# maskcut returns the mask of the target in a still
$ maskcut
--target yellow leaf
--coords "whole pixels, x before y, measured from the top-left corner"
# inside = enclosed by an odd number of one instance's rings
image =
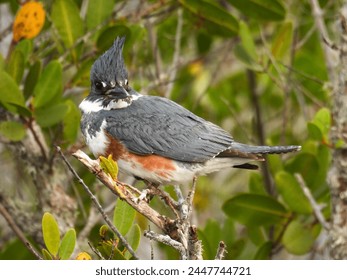
[[[115,180],[117,179],[118,171],[118,166],[116,162],[112,159],[112,154],[111,154],[107,157],[109,158],[106,158],[102,156],[98,157],[100,158],[100,164],[101,168]]]
[[[87,253],[85,252],[81,252],[77,255],[76,260],[92,260],[91,256]]]
[[[45,11],[42,4],[43,3],[32,1],[26,3],[21,7],[16,16],[13,26],[13,40],[16,42],[23,38],[29,39],[33,38],[38,35],[42,28],[44,24],[45,20]]]

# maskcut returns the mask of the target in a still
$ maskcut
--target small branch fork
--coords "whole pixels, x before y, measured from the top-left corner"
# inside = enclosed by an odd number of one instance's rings
[[[191,189],[185,199],[179,187],[175,185],[175,190],[178,200],[176,201],[165,192],[156,186],[149,184],[147,189],[141,193],[137,189],[133,187],[113,179],[101,169],[98,161],[90,159],[84,152],[78,150],[72,155],[84,165],[114,194],[126,202],[138,212],[144,216],[161,230],[164,234],[158,234],[151,230],[144,231],[144,235],[148,238],[172,247],[177,250],[180,254],[181,259],[202,259],[202,250],[201,241],[198,239],[196,226],[191,225],[190,220],[193,208],[192,204],[195,192],[196,184],[196,178],[194,178]],[[87,192],[95,205],[111,229],[117,234],[134,258],[138,258],[126,240],[122,237],[109,219],[96,198],[67,160],[58,146],[58,151],[69,169]],[[172,211],[175,216],[175,220],[159,213],[148,205],[147,196],[158,195],[162,200]]]

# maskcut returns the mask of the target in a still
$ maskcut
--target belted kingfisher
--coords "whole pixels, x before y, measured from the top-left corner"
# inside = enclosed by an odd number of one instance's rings
[[[96,60],[92,67],[90,76],[91,82],[90,94],[82,101],[79,107],[82,113],[81,129],[88,147],[95,157],[112,155],[114,160],[117,161],[120,171],[146,181],[156,184],[182,184],[193,180],[195,176],[203,175],[230,167],[250,169],[255,169],[258,167],[248,162],[253,161],[264,161],[263,155],[293,152],[300,150],[301,146],[253,146],[235,142],[231,135],[220,127],[197,116],[185,108],[170,100],[162,97],[142,95],[130,87],[127,72],[122,54],[125,38],[117,37],[112,47]]]

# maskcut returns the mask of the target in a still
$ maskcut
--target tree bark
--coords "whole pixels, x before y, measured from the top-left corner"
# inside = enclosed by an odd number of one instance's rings
[[[332,111],[333,125],[331,131],[331,142],[333,146],[333,159],[328,178],[331,194],[332,214],[330,232],[330,254],[333,259],[347,259],[347,144],[347,59],[347,25],[346,18],[341,12],[341,21],[340,41],[339,52],[340,50],[339,64],[335,71],[337,79],[335,80],[332,104]]]

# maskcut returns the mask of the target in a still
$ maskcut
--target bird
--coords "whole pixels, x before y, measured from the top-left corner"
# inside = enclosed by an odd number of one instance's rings
[[[172,100],[163,97],[148,95],[143,95],[136,91],[129,85],[128,74],[122,53],[126,37],[117,37],[111,47],[93,63],[90,73],[91,86],[89,95],[83,99],[79,106],[81,113],[81,121],[80,125],[86,144],[93,155],[97,158],[101,156],[111,156],[117,163],[120,171],[133,177],[157,185],[176,185],[187,184],[197,177],[228,168],[258,169],[252,162],[265,161],[264,154],[279,154],[299,151],[301,147],[296,145],[284,146],[255,146],[236,142],[228,132],[220,127],[200,117]]]

